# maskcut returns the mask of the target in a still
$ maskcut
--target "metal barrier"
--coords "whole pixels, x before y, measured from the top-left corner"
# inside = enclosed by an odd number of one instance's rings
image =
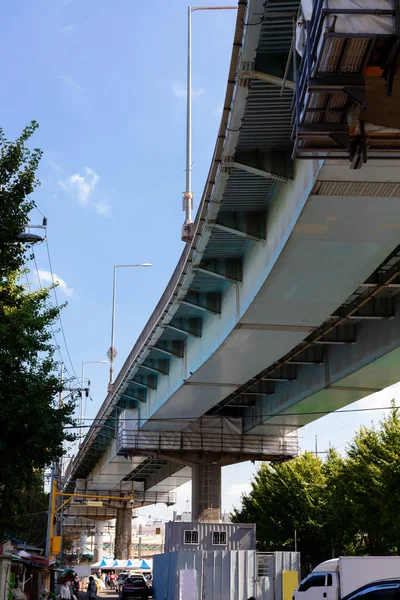
[[[293,434],[286,436],[270,436],[244,435],[236,432],[224,433],[215,428],[196,432],[192,431],[175,432],[165,431],[132,431],[122,428],[117,437],[117,453],[121,455],[133,454],[152,455],[157,452],[164,454],[178,452],[190,453],[191,452],[213,454],[211,453],[226,454],[233,453],[237,455],[248,455],[253,458],[257,457],[265,460],[283,458],[289,458],[296,455],[298,451],[298,442],[297,435]]]

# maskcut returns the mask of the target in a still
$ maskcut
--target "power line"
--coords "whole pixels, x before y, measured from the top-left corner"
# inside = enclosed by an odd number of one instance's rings
[[[334,411],[320,411],[298,412],[286,413],[282,415],[278,413],[259,414],[257,416],[265,418],[295,416],[304,416],[318,415],[322,416],[330,414],[342,414],[374,411],[391,410],[398,407],[389,406],[385,407],[373,407],[353,409],[345,409]],[[148,422],[190,422],[199,418],[197,415],[192,417],[172,417],[152,418],[144,419]],[[90,421],[91,425],[82,425],[83,428],[93,428],[93,425],[104,425],[110,417],[104,417],[91,419],[89,418],[82,419],[85,421]],[[126,422],[135,421],[133,422],[144,421],[143,417],[136,417],[123,418],[111,417],[111,418],[120,422]],[[65,428],[70,428],[72,429],[79,428],[79,426],[68,426]],[[216,426],[210,426],[210,429],[214,430]]]
[[[50,271],[53,285],[53,289],[56,305],[58,309],[59,307],[58,299],[57,295],[52,264],[49,247],[47,235],[45,239]],[[74,376],[77,379],[76,373],[73,365],[66,338],[61,315],[60,311],[58,317],[59,318],[60,326],[64,342],[65,347],[70,365]]]
[[[64,362],[64,359],[62,355],[61,350],[58,343],[52,323],[50,323],[50,326],[54,342],[60,357],[61,362]],[[37,264],[35,254],[32,249],[32,253],[34,264],[36,269],[36,273],[38,281],[40,288],[42,288],[42,285],[38,267]]]

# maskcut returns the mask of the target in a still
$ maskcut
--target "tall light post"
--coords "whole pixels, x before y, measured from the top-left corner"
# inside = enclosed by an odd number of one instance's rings
[[[212,6],[196,7],[188,6],[188,38],[187,61],[187,112],[186,135],[186,190],[183,195],[183,209],[185,212],[185,220],[182,229],[182,241],[189,242],[193,239],[194,227],[192,219],[193,200],[192,183],[192,90],[192,30],[191,19],[192,12],[209,10],[213,11],[218,10],[237,10],[237,6]]]
[[[84,412],[84,393],[85,383],[84,370],[85,364],[108,364],[108,360],[101,360],[99,361],[82,361],[81,380],[80,404],[80,420],[79,439],[79,443],[81,443],[82,439],[83,428]]]
[[[112,308],[111,338],[111,344],[109,349],[107,353],[110,363],[110,376],[109,380],[108,391],[111,392],[113,383],[113,375],[114,371],[113,364],[117,354],[114,344],[115,332],[115,324],[116,302],[116,276],[118,268],[145,267],[150,267],[153,265],[150,263],[143,263],[139,264],[122,264],[114,265],[113,278],[113,285]]]

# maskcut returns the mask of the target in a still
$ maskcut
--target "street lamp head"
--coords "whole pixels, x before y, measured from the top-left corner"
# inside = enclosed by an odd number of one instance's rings
[[[29,243],[35,243],[44,241],[43,237],[37,234],[29,232],[23,232],[19,234],[17,239],[22,242]]]
[[[152,263],[144,263],[139,266],[143,267],[152,267]]]

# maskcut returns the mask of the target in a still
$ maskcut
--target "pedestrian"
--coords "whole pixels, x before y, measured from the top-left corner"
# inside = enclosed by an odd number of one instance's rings
[[[109,586],[109,577],[108,572],[105,576],[105,584],[108,589]]]
[[[87,592],[86,596],[88,600],[93,600],[96,598],[97,590],[97,586],[93,576],[90,576],[89,579],[88,587],[87,588]]]
[[[44,588],[41,592],[41,600],[48,600],[49,594],[49,590],[46,588]]]
[[[77,597],[79,590],[79,578],[76,572],[74,575],[74,593]]]
[[[65,580],[62,580],[59,595],[61,600],[72,600],[72,594],[70,585],[67,584],[70,583]]]

